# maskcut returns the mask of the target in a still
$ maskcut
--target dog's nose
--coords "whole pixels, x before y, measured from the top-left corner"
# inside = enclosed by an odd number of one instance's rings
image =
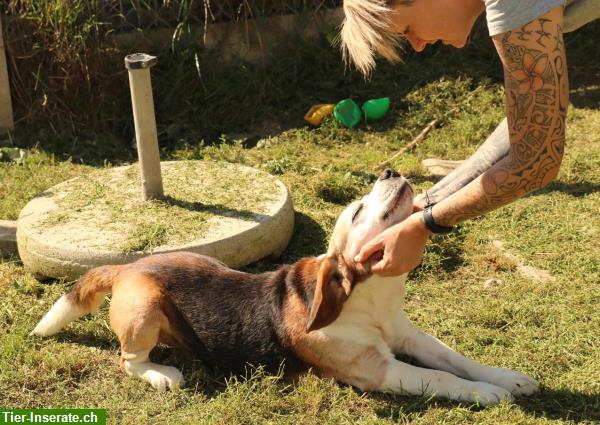
[[[394,177],[399,177],[400,175],[399,173],[392,169],[390,169],[388,168],[383,171],[379,178],[381,180],[385,180]]]

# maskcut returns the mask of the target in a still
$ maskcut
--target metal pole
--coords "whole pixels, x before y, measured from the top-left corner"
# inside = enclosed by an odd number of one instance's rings
[[[160,164],[160,160],[152,92],[150,73],[150,68],[158,62],[156,57],[141,53],[125,56],[125,66],[128,70],[135,126],[137,149],[141,172],[143,199],[148,200],[161,198],[164,196]]]

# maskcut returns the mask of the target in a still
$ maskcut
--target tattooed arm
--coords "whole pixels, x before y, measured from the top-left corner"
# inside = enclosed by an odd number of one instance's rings
[[[470,218],[476,217],[502,206],[546,185],[556,177],[561,162],[565,137],[565,120],[568,104],[568,81],[565,52],[562,36],[562,6],[518,29],[493,37],[504,68],[507,116],[510,141],[509,155],[466,186],[434,206],[433,215],[438,224],[449,226]]]
[[[508,155],[467,185],[435,205],[432,212],[437,224],[449,226],[498,208],[546,185],[556,177],[561,163],[565,136],[564,124],[568,103],[568,82],[564,46],[562,38],[562,8],[557,8],[517,30],[494,37],[494,41],[505,70],[505,84],[507,116],[510,144]],[[370,269],[374,272],[384,275],[398,275],[411,270],[419,264],[425,244],[431,233],[425,226],[422,213],[416,212],[402,222],[389,228],[363,246],[355,261],[366,262],[374,252],[383,250],[383,257]]]

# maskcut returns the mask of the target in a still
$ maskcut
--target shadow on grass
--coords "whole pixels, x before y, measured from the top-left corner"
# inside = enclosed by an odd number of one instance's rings
[[[586,182],[566,183],[558,181],[554,181],[539,192],[539,194],[544,193],[544,194],[554,192],[562,192],[570,195],[576,197],[580,197],[592,194],[600,191],[600,184],[590,182]]]
[[[568,70],[571,90],[570,101],[574,106],[584,108],[600,108],[600,89],[598,86],[600,79],[600,64],[597,59],[597,42],[600,31],[600,21],[596,21],[588,24],[576,31],[565,35],[565,43],[568,61]]]
[[[108,339],[91,332],[75,331],[69,329],[65,329],[55,336],[53,337],[56,341],[81,345],[89,347],[93,347],[105,350],[113,350],[118,349],[119,345],[118,341],[115,339]]]
[[[570,100],[571,104],[579,108],[597,109],[600,108],[600,86],[596,86],[586,87],[582,86],[577,90],[570,93]]]
[[[243,268],[243,271],[251,273],[260,273],[274,270],[279,266],[283,264],[290,264],[295,262],[302,258],[307,257],[320,255],[326,251],[328,242],[326,233],[318,222],[307,215],[296,211],[295,216],[294,231],[290,243],[279,258],[267,258],[251,264]]]
[[[305,214],[297,212],[295,216],[295,226],[293,235],[289,245],[280,259],[282,263],[293,263],[304,257],[311,256],[316,256],[326,252],[328,244],[327,234],[318,222]]]
[[[452,233],[447,235],[434,236],[432,240],[426,245],[422,261],[419,266],[409,273],[409,279],[418,279],[419,276],[436,274],[441,272],[448,273],[452,273],[459,269],[465,262],[463,245],[466,237],[466,232],[460,227]]]
[[[429,183],[434,184],[438,182],[443,177],[437,177],[433,175],[415,174],[413,174],[408,177],[408,179],[412,184],[419,185],[426,182]],[[416,195],[420,194],[417,191]]]
[[[551,419],[579,422],[596,423],[600,420],[600,393],[588,394],[570,390],[564,390],[544,389],[539,393],[532,396],[518,398],[515,402],[522,410],[527,412],[536,417],[543,417]]]
[[[229,217],[233,217],[248,221],[262,222],[267,220],[269,216],[263,214],[255,213],[251,211],[234,209],[218,204],[206,204],[199,202],[191,202],[182,200],[169,196],[165,196],[161,201],[169,205],[186,209],[190,211],[205,212],[215,215],[219,215]]]
[[[577,423],[583,422],[588,423],[598,421],[600,417],[600,394],[584,394],[573,391],[564,391],[544,390],[535,396],[521,397],[517,398],[514,402],[520,409],[533,417],[570,421]],[[460,405],[474,412],[483,411],[487,408],[474,405],[470,405],[449,400],[424,397],[390,395],[370,392],[369,397],[377,400],[383,404],[374,411],[381,418],[390,419],[396,422],[408,415],[423,413],[432,408],[441,408],[450,410]]]

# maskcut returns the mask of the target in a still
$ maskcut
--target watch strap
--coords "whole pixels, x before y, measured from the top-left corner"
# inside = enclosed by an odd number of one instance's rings
[[[429,204],[424,208],[423,212],[424,222],[426,227],[432,232],[436,234],[445,234],[449,233],[453,230],[453,226],[449,227],[438,225],[435,221],[432,214],[432,208],[434,204]]]

